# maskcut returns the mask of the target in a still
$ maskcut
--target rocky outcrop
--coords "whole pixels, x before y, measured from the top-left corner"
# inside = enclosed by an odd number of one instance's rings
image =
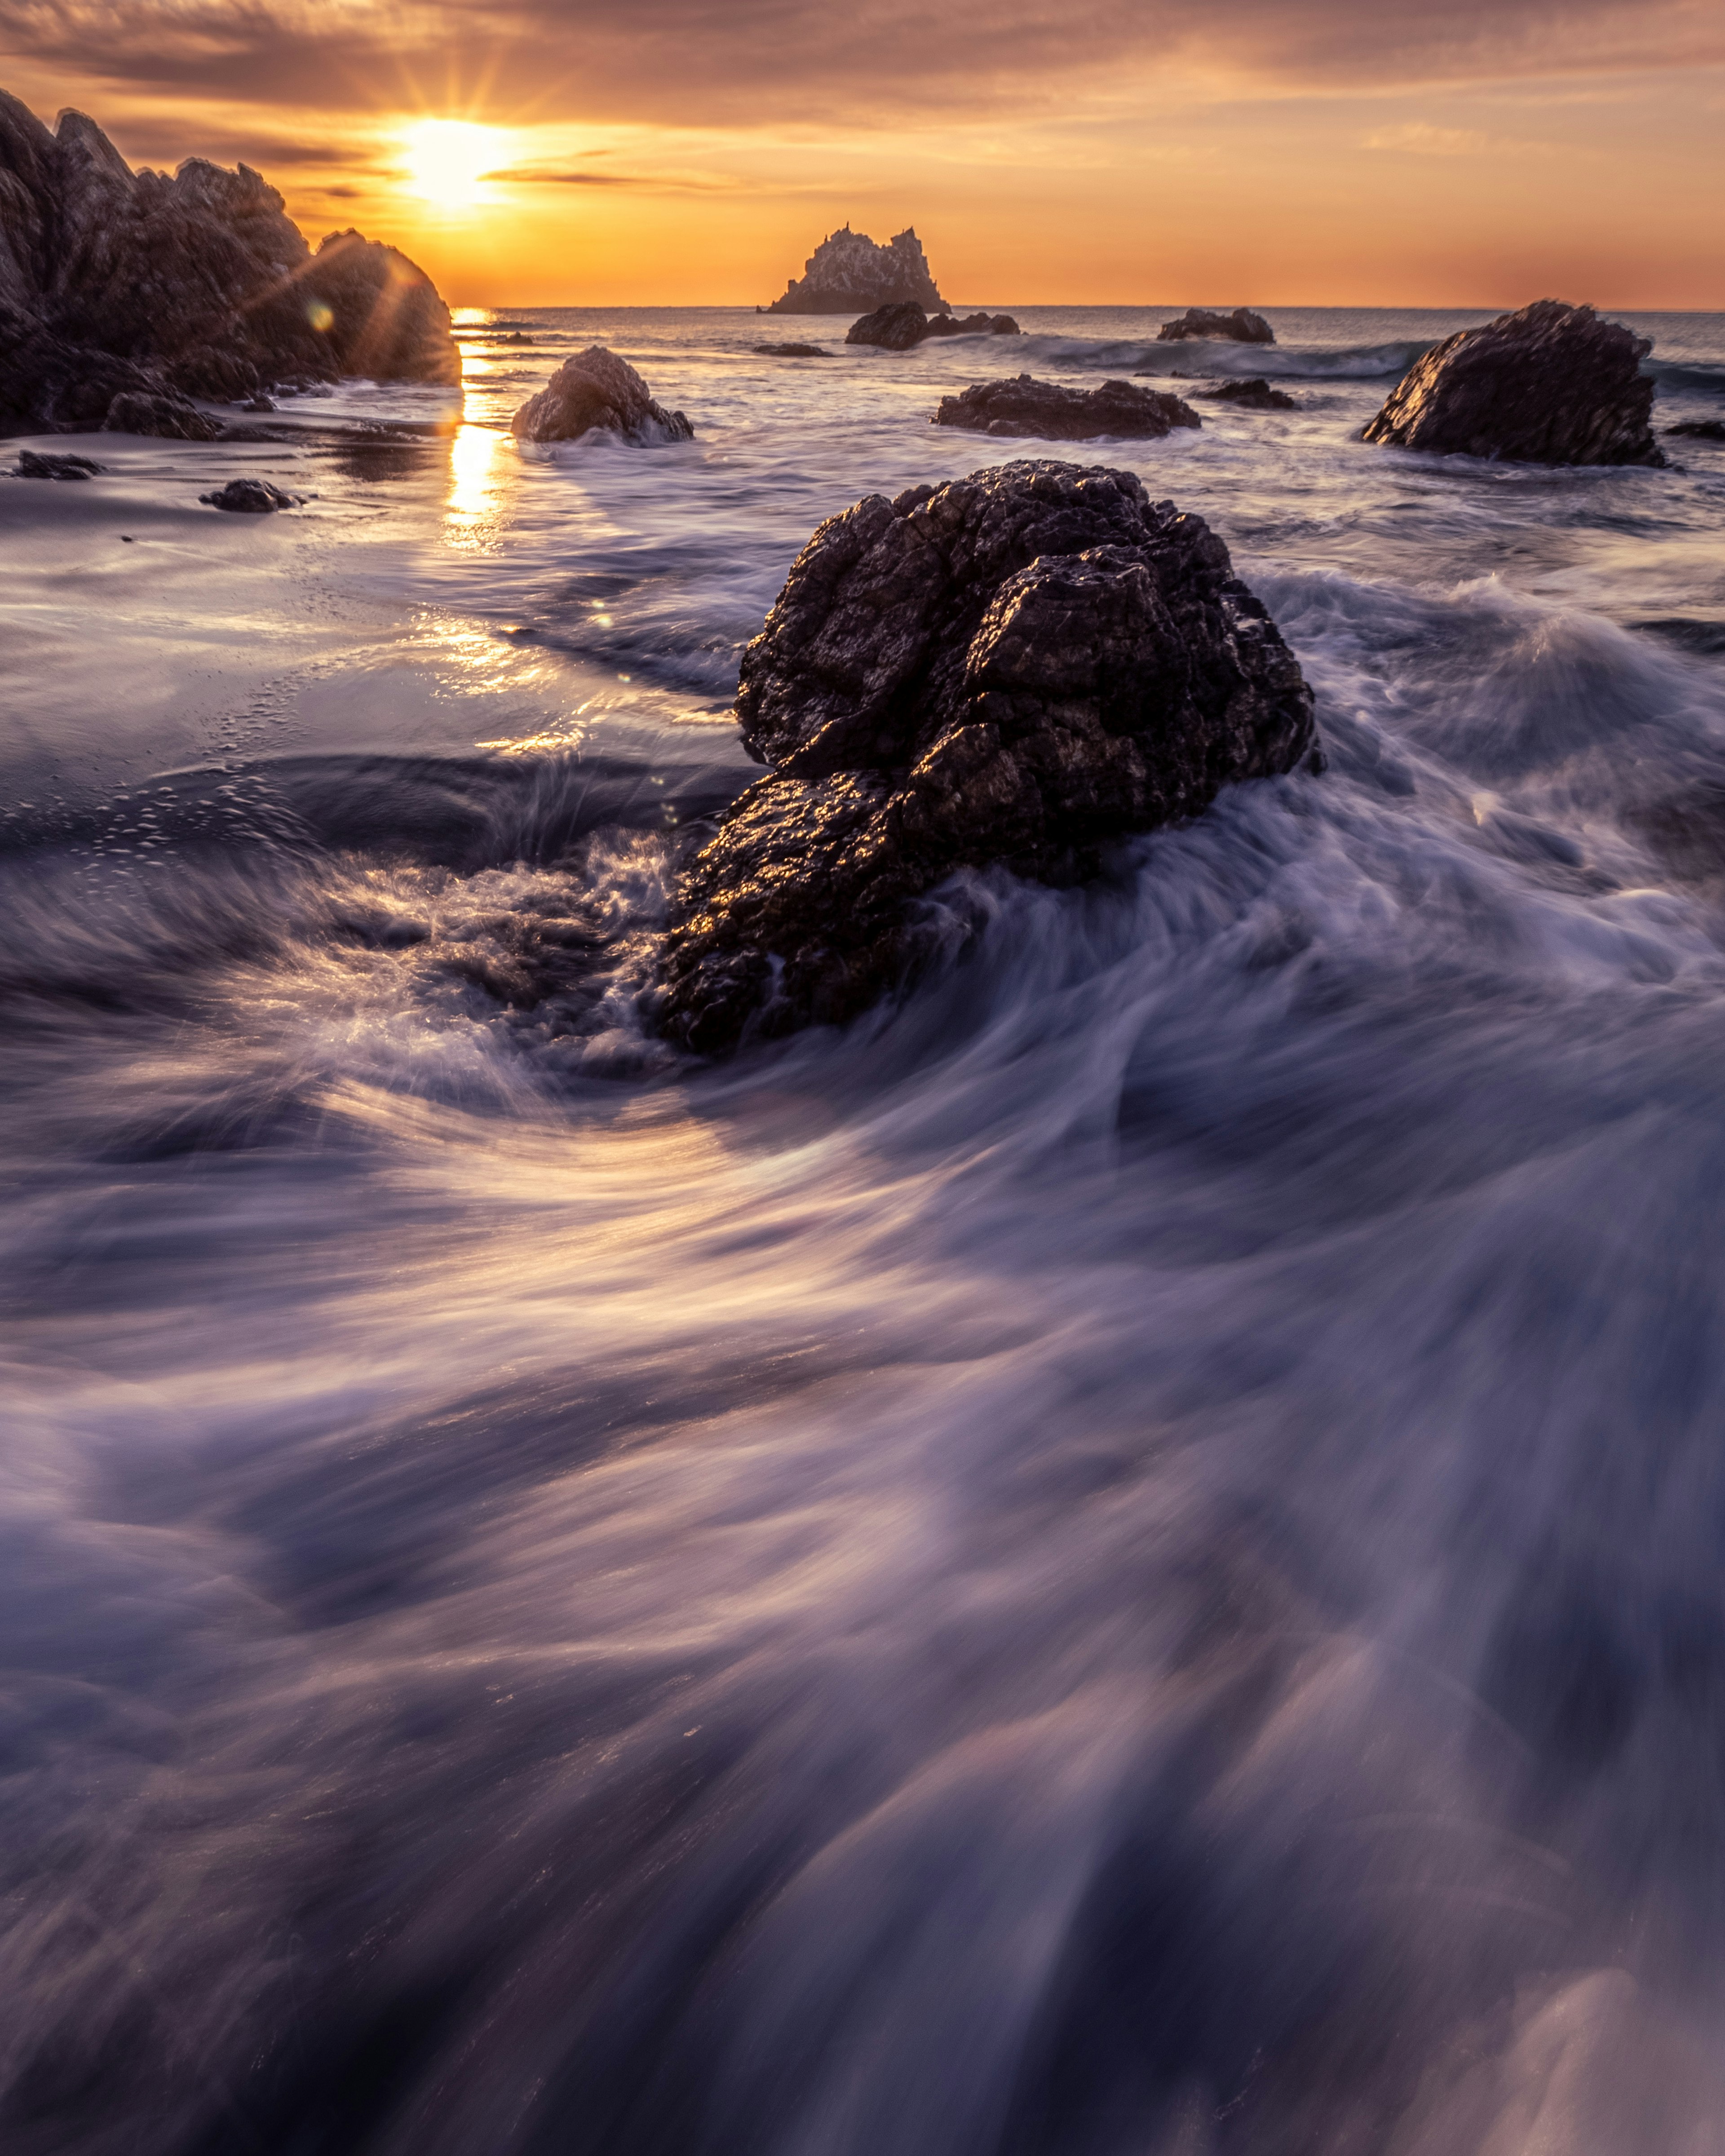
[[[221,489],[199,495],[199,501],[223,511],[246,514],[266,514],[300,506],[300,498],[274,485],[271,482],[244,476],[229,480]]]
[[[1011,316],[977,312],[961,319],[944,311],[931,316],[921,305],[913,301],[897,301],[875,310],[853,324],[846,336],[846,343],[896,350],[909,349],[929,338],[981,334],[1020,335],[1019,326]]]
[[[101,473],[105,468],[92,459],[72,454],[40,454],[21,450],[13,475],[20,478],[78,482],[86,481]]]
[[[511,430],[520,439],[544,442],[573,439],[592,433],[605,433],[639,446],[692,439],[693,425],[681,412],[668,410],[654,399],[644,381],[635,370],[604,347],[595,346],[565,362],[542,390],[517,409],[511,421]]]
[[[1163,324],[1158,331],[1158,341],[1214,340],[1271,346],[1276,341],[1273,329],[1264,317],[1242,306],[1224,313],[1194,307],[1176,320]]]
[[[1209,390],[1195,393],[1214,401],[1223,402],[1240,408],[1257,411],[1298,409],[1296,400],[1283,391],[1272,388],[1266,377],[1231,379]]]
[[[855,315],[894,301],[911,300],[931,311],[946,311],[914,230],[908,228],[882,246],[866,235],[851,231],[848,224],[824,240],[806,263],[803,278],[790,280],[785,293],[765,311],[797,314],[828,313]]]
[[[845,1022],[907,976],[946,933],[916,901],[958,868],[998,866],[1055,883],[1092,874],[1106,842],[1200,812],[1230,781],[1286,773],[1317,755],[1311,690],[1265,609],[1233,573],[1226,548],[1201,519],[1149,498],[1139,478],[1125,470],[1029,460],[861,502],[820,526],[796,562],[762,631],[743,654],[737,702],[745,747],[773,770],[743,793],[682,875],[660,970],[658,1022],[675,1041],[709,1055],[811,1022]]]
[[[758,346],[755,349],[763,356],[788,358],[823,358],[831,356],[823,346],[807,343],[785,342]]]
[[[1069,440],[1103,439],[1159,439],[1177,428],[1199,428],[1200,417],[1177,395],[1139,388],[1127,381],[1109,380],[1088,393],[1021,375],[1015,378],[972,385],[962,393],[941,398],[932,424],[1003,437]]]
[[[69,110],[52,133],[18,100],[0,92],[0,432],[87,430],[102,427],[116,396],[239,400],[285,380],[326,381],[355,373],[455,385],[461,375],[447,311],[428,279],[403,256],[351,233],[331,236],[315,254],[285,212],[281,197],[255,172],[188,159],[174,175],[130,168],[93,121]]]
[[[1639,369],[1651,344],[1621,325],[1602,320],[1592,308],[1545,300],[1447,338],[1414,362],[1362,434],[1366,441],[1433,452],[1558,465],[1663,465],[1650,426],[1655,383]]]
[[[1725,419],[1713,418],[1680,423],[1668,427],[1664,431],[1667,436],[1721,441],[1725,441]]]
[[[218,439],[224,431],[223,424],[185,398],[168,393],[127,391],[113,397],[101,424],[103,431],[165,439],[205,441]]]

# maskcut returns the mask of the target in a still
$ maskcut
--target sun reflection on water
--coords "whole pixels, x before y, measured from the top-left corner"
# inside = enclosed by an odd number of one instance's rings
[[[497,429],[464,423],[450,439],[449,490],[446,503],[449,538],[469,547],[488,545],[495,531],[501,507],[503,473],[500,462],[506,439]]]

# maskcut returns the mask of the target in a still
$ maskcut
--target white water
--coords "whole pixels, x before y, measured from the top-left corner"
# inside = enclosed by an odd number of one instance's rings
[[[1369,450],[1354,439],[1406,355],[1461,318],[1279,315],[1274,356],[1153,346],[1145,316],[1030,313],[1026,342],[774,362],[751,347],[829,326],[723,314],[530,316],[531,348],[474,343],[466,425],[451,444],[96,444],[116,473],[86,488],[0,481],[12,637],[4,894],[7,1421],[0,1473],[5,2147],[24,2156],[1709,2156],[1725,2147],[1719,2030],[1725,1910],[1725,1362],[1718,1207],[1725,1185],[1725,451],[1688,442],[1672,472],[1543,473]],[[1212,519],[1316,685],[1329,772],[1239,791],[1078,893],[993,881],[983,947],[896,1010],[712,1070],[676,1064],[635,1014],[674,823],[710,809],[748,773],[725,716],[736,659],[814,522],[863,493],[973,468],[978,444],[927,429],[928,403],[1009,354],[1039,372],[1276,364],[1302,408],[1096,453]],[[518,450],[495,425],[567,348],[601,335],[698,426],[682,449]],[[1725,408],[1725,320],[1663,317],[1660,423]],[[196,494],[247,470],[319,498],[267,521],[213,516]],[[303,417],[428,416],[429,399],[350,390]]]

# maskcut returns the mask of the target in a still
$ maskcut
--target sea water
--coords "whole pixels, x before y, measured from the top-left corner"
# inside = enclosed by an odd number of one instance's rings
[[[7,1401],[0,1472],[0,2119],[14,2156],[1715,2156],[1725,2133],[1725,447],[1673,438],[1670,470],[1548,470],[1367,448],[1358,434],[1412,356],[1476,316],[1276,311],[1273,350],[1156,343],[1160,311],[1026,310],[1024,338],[847,350],[841,322],[722,311],[507,311],[463,321],[466,403],[369,384],[288,402],[254,443],[80,440],[109,469],[88,485],[0,480],[7,626],[0,865]],[[1328,770],[1230,790],[1199,820],[1127,844],[1084,890],[973,877],[979,943],[867,1019],[703,1065],[671,1055],[642,1017],[675,858],[751,774],[728,713],[738,657],[814,525],[854,501],[1019,454],[927,425],[937,394],[1006,371],[1084,383],[1139,371],[1194,394],[1203,430],[1045,453],[1124,466],[1215,526],[1312,682]],[[697,430],[682,446],[516,445],[506,419],[564,354],[598,340],[624,353]],[[1725,413],[1725,316],[1650,316],[1659,424]],[[271,518],[216,516],[197,495],[247,474],[309,498]],[[1223,372],[1272,375],[1299,408],[1258,415],[1197,396]]]

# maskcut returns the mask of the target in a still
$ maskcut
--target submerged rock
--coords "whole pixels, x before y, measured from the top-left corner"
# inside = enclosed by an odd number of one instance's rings
[[[1725,441],[1725,419],[1714,418],[1680,423],[1668,427],[1664,430],[1667,436]]]
[[[1226,548],[1201,519],[1149,498],[1140,479],[1125,470],[1027,460],[887,499],[870,495],[815,531],[742,665],[737,709],[748,753],[774,767],[742,794],[683,874],[660,964],[660,1024],[672,1039],[701,1053],[725,1052],[742,1039],[854,1018],[910,973],[943,933],[913,902],[959,868],[993,866],[1056,883],[1093,874],[1105,842],[1199,813],[1230,781],[1286,773],[1317,754],[1311,690],[1265,609],[1233,572]]]
[[[1265,377],[1233,379],[1207,391],[1197,393],[1213,400],[1227,403],[1240,408],[1253,410],[1298,409],[1296,399],[1281,390],[1271,387]]]
[[[1158,331],[1158,341],[1214,340],[1264,345],[1275,344],[1274,330],[1264,317],[1242,306],[1226,313],[1196,308],[1189,309],[1183,316],[1163,325]]]
[[[1650,427],[1655,383],[1639,371],[1651,344],[1621,325],[1602,320],[1592,308],[1545,300],[1450,336],[1426,353],[1409,369],[1362,434],[1364,440],[1428,451],[1553,465],[1664,465]]]
[[[13,475],[23,478],[62,481],[85,481],[100,474],[105,468],[92,459],[72,454],[41,454],[21,450]]]
[[[961,393],[942,398],[932,418],[933,424],[985,433],[998,437],[1077,440],[1102,438],[1159,439],[1177,428],[1199,428],[1200,417],[1176,394],[1139,388],[1123,380],[1107,380],[1094,390],[1085,392],[1024,376],[971,386]]]
[[[350,233],[331,236],[314,257],[273,187],[245,165],[230,172],[200,159],[187,160],[174,175],[130,168],[93,121],[69,110],[52,133],[20,102],[0,92],[0,432],[100,429],[117,395],[241,399],[287,376],[326,380],[359,372],[456,385],[461,375],[447,311],[428,279],[403,257]]]
[[[199,501],[220,511],[248,514],[265,514],[300,506],[300,498],[275,487],[271,482],[244,476],[232,480],[218,490],[199,495]]]
[[[982,334],[1018,336],[1022,333],[1014,317],[1003,314],[992,316],[979,311],[961,319],[942,311],[931,316],[918,302],[902,300],[880,308],[858,320],[847,333],[846,343],[897,350],[909,349],[929,338]]]
[[[603,432],[640,445],[692,439],[693,425],[680,411],[670,411],[657,403],[639,372],[604,347],[595,346],[563,362],[545,388],[518,408],[511,422],[513,433],[525,441],[572,440],[593,432]]]
[[[823,346],[807,343],[787,342],[762,345],[756,347],[757,351],[765,356],[792,358],[824,357],[831,356]]]
[[[946,310],[914,230],[908,227],[884,245],[875,243],[865,234],[852,232],[848,224],[824,240],[806,263],[803,278],[790,280],[786,291],[765,312],[855,314],[899,300],[914,301],[928,310]]]

